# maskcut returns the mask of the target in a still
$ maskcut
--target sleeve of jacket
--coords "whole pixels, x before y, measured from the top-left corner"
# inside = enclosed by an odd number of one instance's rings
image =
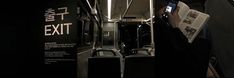
[[[155,19],[154,28],[154,39],[156,50],[161,50],[165,51],[172,50],[176,51],[185,50],[188,44],[189,44],[187,39],[183,34],[178,28],[172,28],[172,26],[168,24],[161,19],[156,17]]]

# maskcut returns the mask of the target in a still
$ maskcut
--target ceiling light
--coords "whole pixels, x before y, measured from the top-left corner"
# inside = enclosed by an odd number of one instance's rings
[[[107,1],[108,9],[108,19],[111,19],[111,1],[113,0],[107,0],[108,2]]]

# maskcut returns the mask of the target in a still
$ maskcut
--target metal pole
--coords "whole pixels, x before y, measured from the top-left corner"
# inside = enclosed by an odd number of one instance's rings
[[[116,31],[117,33],[116,29],[116,25],[115,27],[116,23],[117,22],[113,22],[114,35],[114,49],[118,48],[116,46],[117,41],[116,43],[117,40],[116,39]]]
[[[127,7],[125,8],[128,8],[129,4],[129,0],[127,0],[126,4],[127,2]]]
[[[150,0],[150,18],[151,22],[150,20],[151,24],[150,23],[151,27],[151,46],[153,47],[153,51],[155,46],[154,45],[154,36],[153,23],[153,17],[154,13],[153,10],[154,12],[153,5],[153,0]]]
[[[137,48],[139,48],[139,28],[141,27],[137,27]]]
[[[103,48],[103,42],[104,34],[103,36],[104,30],[103,29],[104,25],[103,27],[103,22],[101,22],[102,31],[101,35],[102,33],[102,39],[101,48]]]
[[[134,0],[131,0],[129,4],[128,2],[128,5],[124,13],[125,14],[123,14],[121,19],[123,19],[123,18],[126,14],[128,12],[129,8],[131,5],[133,1]]]

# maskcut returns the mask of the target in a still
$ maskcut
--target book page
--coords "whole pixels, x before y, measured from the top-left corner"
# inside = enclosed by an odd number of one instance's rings
[[[206,14],[195,10],[190,10],[186,16],[181,22],[179,28],[188,39],[189,42],[191,43],[195,38],[201,30],[208,19],[209,17],[210,16]]]
[[[190,9],[189,6],[188,6],[184,3],[180,1],[179,1],[177,6],[181,7],[180,8],[178,14],[180,17],[180,19],[184,19],[186,15]]]

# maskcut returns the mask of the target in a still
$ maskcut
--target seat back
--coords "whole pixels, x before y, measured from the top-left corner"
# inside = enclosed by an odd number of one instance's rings
[[[125,61],[124,73],[124,77],[122,78],[155,78],[155,61],[154,56],[126,56]]]
[[[120,62],[120,56],[119,58],[116,54],[112,54],[115,56],[108,56],[110,55],[106,56],[105,55],[99,56],[98,57],[97,52],[104,51],[105,50],[101,50],[95,50],[92,55],[92,57],[88,58],[88,78],[121,78]],[[111,50],[106,50],[105,51],[113,51]],[[112,53],[116,53],[114,52],[109,52]]]

